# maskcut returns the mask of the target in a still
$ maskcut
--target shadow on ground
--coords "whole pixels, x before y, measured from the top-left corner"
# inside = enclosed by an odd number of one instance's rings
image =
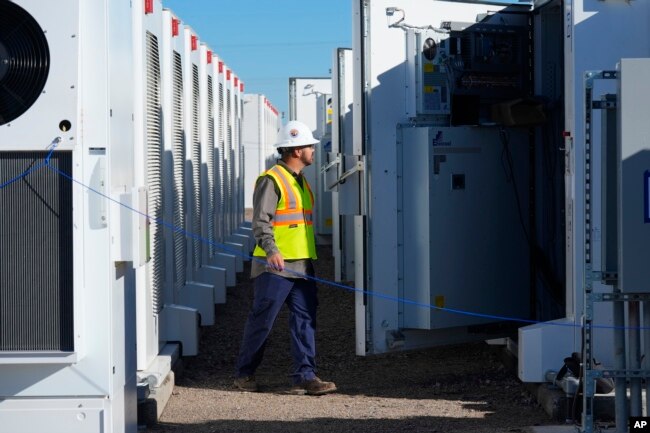
[[[363,432],[384,433],[410,432],[417,433],[440,433],[453,431],[478,432],[526,432],[526,428],[510,428],[506,430],[484,430],[485,421],[481,419],[467,420],[436,417],[416,417],[403,419],[355,419],[343,420],[339,418],[323,418],[298,422],[268,421],[249,421],[233,420],[209,422],[191,425],[183,424],[162,424],[152,431],[179,432],[189,431],[197,433],[209,432],[232,433],[267,433],[271,432],[302,433],[312,432],[327,433]]]
[[[338,394],[321,397],[295,397],[282,394],[290,385],[289,373],[291,369],[287,312],[285,308],[276,322],[268,343],[263,363],[256,374],[263,393],[240,393],[232,389],[234,366],[252,296],[252,282],[248,277],[251,263],[247,263],[236,287],[228,289],[227,304],[216,306],[216,325],[202,330],[200,355],[184,359],[184,372],[177,382],[177,389],[160,424],[149,429],[156,432],[265,432],[400,432],[523,432],[523,426],[550,421],[513,373],[503,366],[501,354],[495,347],[477,343],[366,357],[355,356],[354,292],[319,284],[319,318],[317,335],[319,376],[323,379],[335,381],[339,389]],[[317,275],[325,280],[332,280],[333,264],[330,247],[319,247],[319,259],[316,263]]]

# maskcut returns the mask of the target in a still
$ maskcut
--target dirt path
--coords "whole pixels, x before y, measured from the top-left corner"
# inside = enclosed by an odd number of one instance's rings
[[[278,319],[266,350],[264,361],[257,373],[262,393],[244,393],[231,389],[233,368],[252,294],[247,265],[245,272],[238,277],[238,285],[228,291],[228,303],[217,307],[217,325],[203,331],[200,356],[186,359],[184,375],[180,380],[158,426],[151,428],[150,432],[222,432],[226,433],[355,432],[390,433],[405,431],[418,432],[524,432],[526,426],[552,423],[548,417],[512,373],[503,367],[494,348],[481,343],[370,357],[354,356],[354,294],[335,288],[320,285],[319,331],[317,335],[319,371],[320,378],[335,381],[340,391],[336,394],[319,397],[283,395],[290,384],[290,366],[286,308]],[[330,279],[333,267],[329,248],[320,248],[317,270],[319,277]]]

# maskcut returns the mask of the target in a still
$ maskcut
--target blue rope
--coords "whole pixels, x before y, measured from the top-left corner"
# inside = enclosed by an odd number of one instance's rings
[[[160,219],[155,218],[138,210],[111,197],[73,178],[73,177],[57,168],[47,164],[47,168],[57,173],[63,177],[104,198],[148,219],[159,225],[166,227],[177,233],[181,233],[187,237],[193,239],[216,246],[229,253],[246,257],[236,250],[227,247],[227,246],[213,242],[203,238],[200,236]]]
[[[58,145],[61,141],[61,137],[56,137],[49,146],[50,150],[45,159],[45,165],[49,165],[49,163],[54,151]]]
[[[31,173],[41,168],[45,165],[45,163],[41,163],[27,170],[21,174],[1,184],[0,185],[0,189],[2,189],[16,182],[21,179],[25,178],[27,176]]]
[[[585,326],[578,323],[549,322],[520,318],[472,312],[463,310],[437,306],[394,296],[378,293],[353,287],[286,269],[285,272],[291,273],[297,277],[306,279],[326,285],[386,300],[448,313],[486,319],[533,324],[543,324],[547,326],[558,326],[572,328],[581,328]],[[189,238],[201,241],[203,243],[211,245],[229,253],[264,264],[268,263],[264,259],[243,254],[224,245],[205,238],[169,223],[161,219],[157,219],[115,199],[75,179],[68,174],[48,164],[44,164],[51,170],[88,190],[101,196],[127,209],[140,215],[157,224],[168,228]],[[601,325],[594,324],[590,326],[595,329],[650,329],[650,327],[634,327]]]
[[[44,166],[48,165],[54,151],[60,142],[62,138],[58,137],[52,141],[48,147],[50,149],[44,161],[36,166],[32,167],[21,174],[1,184],[0,185],[0,190],[24,178],[33,172],[38,170]]]

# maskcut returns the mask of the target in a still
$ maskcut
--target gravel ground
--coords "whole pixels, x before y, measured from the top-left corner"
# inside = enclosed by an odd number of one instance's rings
[[[402,431],[423,432],[525,432],[527,426],[553,423],[514,375],[501,364],[498,351],[484,343],[440,347],[432,349],[367,357],[354,356],[354,294],[341,289],[320,285],[319,329],[317,334],[319,377],[337,382],[339,393],[319,397],[283,395],[290,385],[290,362],[286,306],[277,321],[269,341],[263,363],[256,374],[262,393],[236,392],[232,387],[234,365],[248,309],[252,299],[252,286],[247,265],[244,273],[239,275],[237,286],[228,290],[227,304],[217,306],[217,325],[203,330],[199,356],[183,360],[185,368],[159,423],[147,431],[192,433],[205,432],[287,433],[296,432],[354,432],[391,433]],[[320,278],[332,279],[333,265],[330,247],[319,247],[318,274]]]

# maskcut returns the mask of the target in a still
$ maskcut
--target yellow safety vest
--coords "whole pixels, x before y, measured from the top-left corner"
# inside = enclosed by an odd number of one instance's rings
[[[297,259],[317,259],[312,220],[314,199],[313,194],[307,180],[303,177],[303,188],[301,188],[294,176],[286,169],[280,165],[276,165],[264,173],[260,177],[268,175],[274,179],[280,191],[280,196],[272,222],[275,242],[284,259],[292,260]],[[257,245],[253,254],[258,257],[266,257],[266,252]]]

